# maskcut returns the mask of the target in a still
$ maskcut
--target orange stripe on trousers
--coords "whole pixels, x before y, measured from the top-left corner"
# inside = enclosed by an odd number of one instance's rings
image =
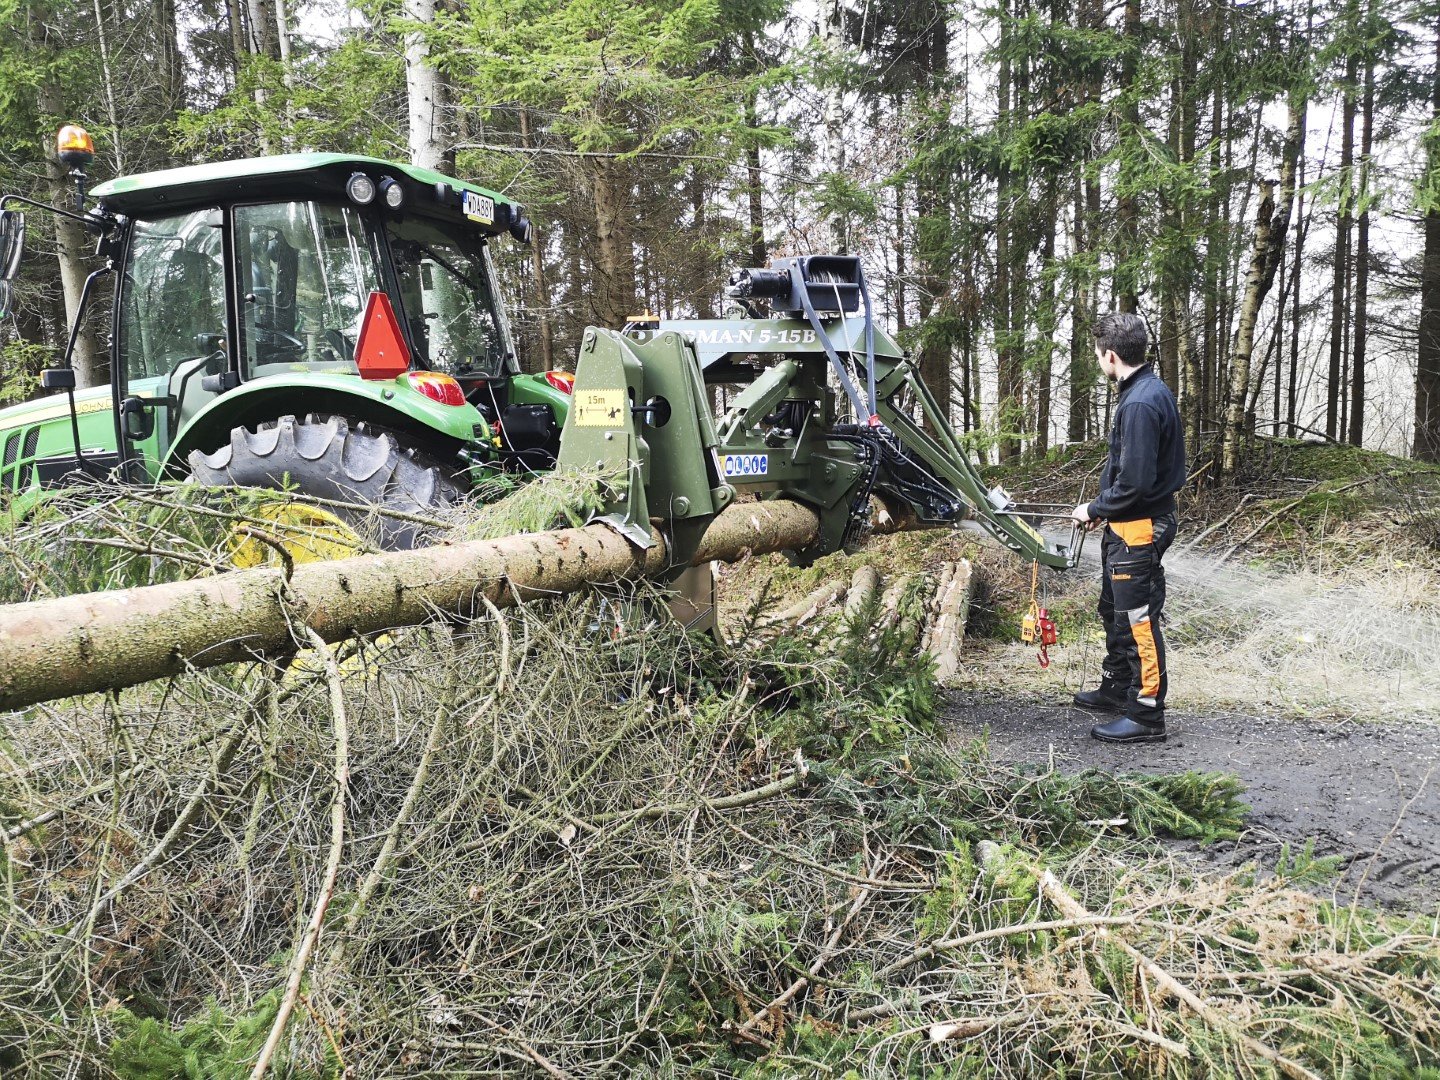
[[[1157,649],[1149,617],[1132,625],[1132,630],[1137,646],[1141,662],[1141,685],[1138,696],[1152,699],[1157,697],[1160,689],[1161,671]]]

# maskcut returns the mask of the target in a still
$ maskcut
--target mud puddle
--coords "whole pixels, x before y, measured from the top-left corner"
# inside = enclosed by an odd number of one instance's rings
[[[1293,848],[1314,837],[1316,854],[1340,856],[1343,872],[1315,888],[1341,903],[1362,902],[1433,912],[1440,903],[1440,726],[1347,721],[1291,720],[1228,714],[1169,714],[1167,743],[1125,747],[1101,743],[1089,737],[1089,727],[1104,716],[1065,706],[1019,702],[996,695],[965,694],[952,696],[945,711],[956,733],[970,738],[988,731],[996,760],[1044,766],[1052,759],[1059,769],[1099,768],[1163,773],[1193,769],[1234,773],[1244,781],[1251,810],[1248,831],[1237,841],[1182,848],[1211,867],[1220,870],[1252,861],[1271,866],[1286,842]]]

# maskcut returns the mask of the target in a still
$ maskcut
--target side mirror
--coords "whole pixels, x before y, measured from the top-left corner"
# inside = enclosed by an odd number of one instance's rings
[[[121,401],[121,411],[124,433],[129,441],[142,441],[153,435],[155,428],[155,414],[143,399],[137,396],[130,396]]]
[[[18,272],[23,252],[25,229],[25,214],[14,210],[0,211],[0,280],[7,282],[12,281]]]
[[[12,287],[10,282],[6,281],[0,281],[0,318],[6,318],[11,314],[12,294]]]
[[[42,388],[48,391],[59,390],[75,390],[77,383],[74,368],[63,367],[44,369],[41,374],[41,382]]]

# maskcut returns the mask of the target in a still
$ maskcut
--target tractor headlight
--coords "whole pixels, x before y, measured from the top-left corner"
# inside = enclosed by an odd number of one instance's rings
[[[345,186],[347,196],[358,205],[367,205],[374,200],[376,193],[376,186],[374,181],[364,173],[357,172],[351,175]]]
[[[400,183],[392,177],[387,176],[381,179],[379,186],[379,191],[386,206],[393,210],[398,210],[405,202],[405,192]]]

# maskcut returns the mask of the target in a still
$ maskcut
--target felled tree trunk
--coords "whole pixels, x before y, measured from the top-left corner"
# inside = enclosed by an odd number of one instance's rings
[[[288,580],[280,568],[245,570],[191,581],[79,595],[0,607],[0,709],[15,709],[41,701],[133,685],[201,668],[291,652],[306,641],[306,626],[329,643],[439,617],[470,614],[484,597],[502,608],[522,599],[573,592],[584,586],[657,575],[668,566],[667,547],[657,532],[654,545],[642,553],[604,524],[580,528],[299,565]],[[806,547],[818,537],[815,513],[793,502],[739,503],[719,515],[703,537],[693,564]]]

